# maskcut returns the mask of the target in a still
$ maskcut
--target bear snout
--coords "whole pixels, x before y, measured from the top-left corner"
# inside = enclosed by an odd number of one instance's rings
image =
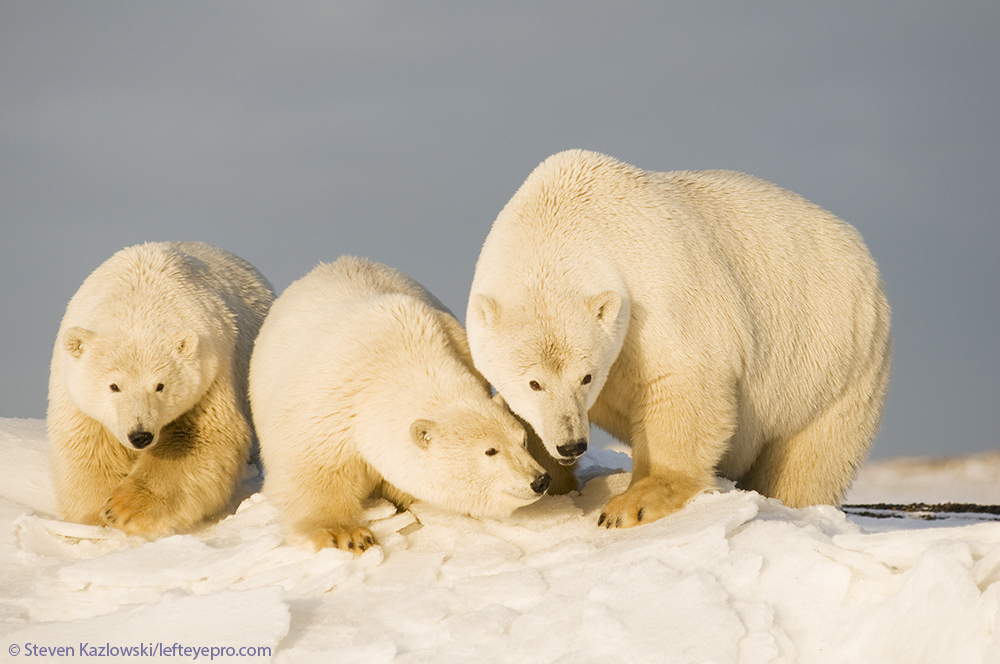
[[[143,449],[152,443],[154,437],[152,433],[142,430],[136,430],[128,434],[129,443],[136,449]]]
[[[574,461],[580,456],[585,453],[588,447],[588,440],[585,438],[581,438],[556,447],[557,452],[564,458],[557,460],[565,465]]]
[[[551,484],[551,476],[547,473],[537,476],[530,486],[533,491],[538,495],[544,494]]]

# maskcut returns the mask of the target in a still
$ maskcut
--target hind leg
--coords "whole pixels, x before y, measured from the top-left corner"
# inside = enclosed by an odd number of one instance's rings
[[[878,427],[881,414],[882,398],[877,392],[875,398],[851,398],[850,391],[799,432],[787,438],[774,441],[765,446],[748,473],[739,480],[740,486],[780,500],[791,508],[819,504],[838,505],[854,479],[857,470],[866,457]]]

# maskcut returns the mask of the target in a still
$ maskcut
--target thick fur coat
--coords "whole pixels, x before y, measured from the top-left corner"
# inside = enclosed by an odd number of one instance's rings
[[[253,342],[273,298],[271,286],[255,268],[231,253],[200,243],[150,243],[122,249],[99,267],[86,279],[69,303],[56,338],[51,365],[47,425],[60,508],[67,519],[83,523],[112,525],[129,533],[151,537],[186,530],[225,506],[242,474],[253,442],[246,382]]]
[[[290,286],[275,302],[258,338],[250,369],[250,396],[265,469],[264,493],[281,509],[289,540],[311,548],[337,547],[361,552],[376,541],[362,521],[362,501],[371,495],[382,494],[405,508],[415,497],[444,508],[477,516],[502,516],[541,497],[551,479],[526,450],[526,430],[501,403],[491,398],[489,385],[473,367],[464,329],[443,305],[412,279],[386,266],[351,257],[343,257],[333,263],[321,265]]]
[[[591,421],[633,447],[633,479],[627,492],[610,500],[600,518],[604,525],[626,527],[660,518],[682,507],[694,494],[714,486],[717,472],[792,506],[839,502],[867,453],[879,424],[890,373],[890,312],[877,268],[856,229],[795,194],[748,175],[725,171],[656,173],[643,171],[604,155],[578,150],[556,154],[539,165],[500,213],[482,248],[472,285],[466,322],[474,363],[514,410],[536,429],[552,457],[569,463],[586,449]]]

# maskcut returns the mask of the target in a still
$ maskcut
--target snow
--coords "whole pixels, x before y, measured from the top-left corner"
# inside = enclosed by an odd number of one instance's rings
[[[990,504],[1000,502],[1000,451],[960,457],[896,459],[889,462],[880,462],[868,464],[854,485],[848,499],[851,503],[868,503],[891,502],[907,504],[915,502],[934,503],[944,502]]]
[[[504,520],[475,520],[419,504],[401,515],[385,502],[372,503],[367,513],[382,544],[359,557],[330,549],[314,554],[283,544],[276,511],[257,491],[261,479],[248,472],[238,510],[194,533],[147,542],[112,530],[64,523],[55,515],[43,421],[0,419],[0,661],[93,661],[80,647],[161,647],[160,654],[140,661],[192,661],[195,655],[162,650],[176,644],[201,658],[229,662],[692,662],[852,662],[1000,662],[996,624],[1000,607],[1000,522],[991,515],[877,519],[824,506],[795,510],[724,483],[669,518],[628,530],[598,529],[595,520],[604,501],[627,485],[630,458],[616,449],[589,452],[579,472],[587,483],[578,495],[545,498]],[[849,502],[1000,502],[999,457],[985,456],[960,460],[883,462],[864,469]],[[37,647],[75,647],[74,656],[39,657]],[[240,656],[239,649],[249,647],[266,653]]]

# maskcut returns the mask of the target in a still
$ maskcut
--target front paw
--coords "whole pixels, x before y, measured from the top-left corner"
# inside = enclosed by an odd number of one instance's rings
[[[127,481],[115,489],[101,511],[101,519],[104,524],[118,529],[130,535],[153,538],[166,534],[174,529],[164,500],[153,495],[134,482]]]
[[[370,548],[379,544],[368,528],[360,526],[353,527],[347,526],[322,526],[300,533],[295,539],[299,544],[314,551],[318,551],[325,548],[336,548],[340,550],[349,551],[356,555],[360,555]]]
[[[626,491],[610,500],[603,509],[598,520],[598,525],[607,528],[626,528],[654,521],[680,510],[694,495],[707,488],[692,480],[679,478],[670,480],[656,477],[646,477],[634,483]]]

